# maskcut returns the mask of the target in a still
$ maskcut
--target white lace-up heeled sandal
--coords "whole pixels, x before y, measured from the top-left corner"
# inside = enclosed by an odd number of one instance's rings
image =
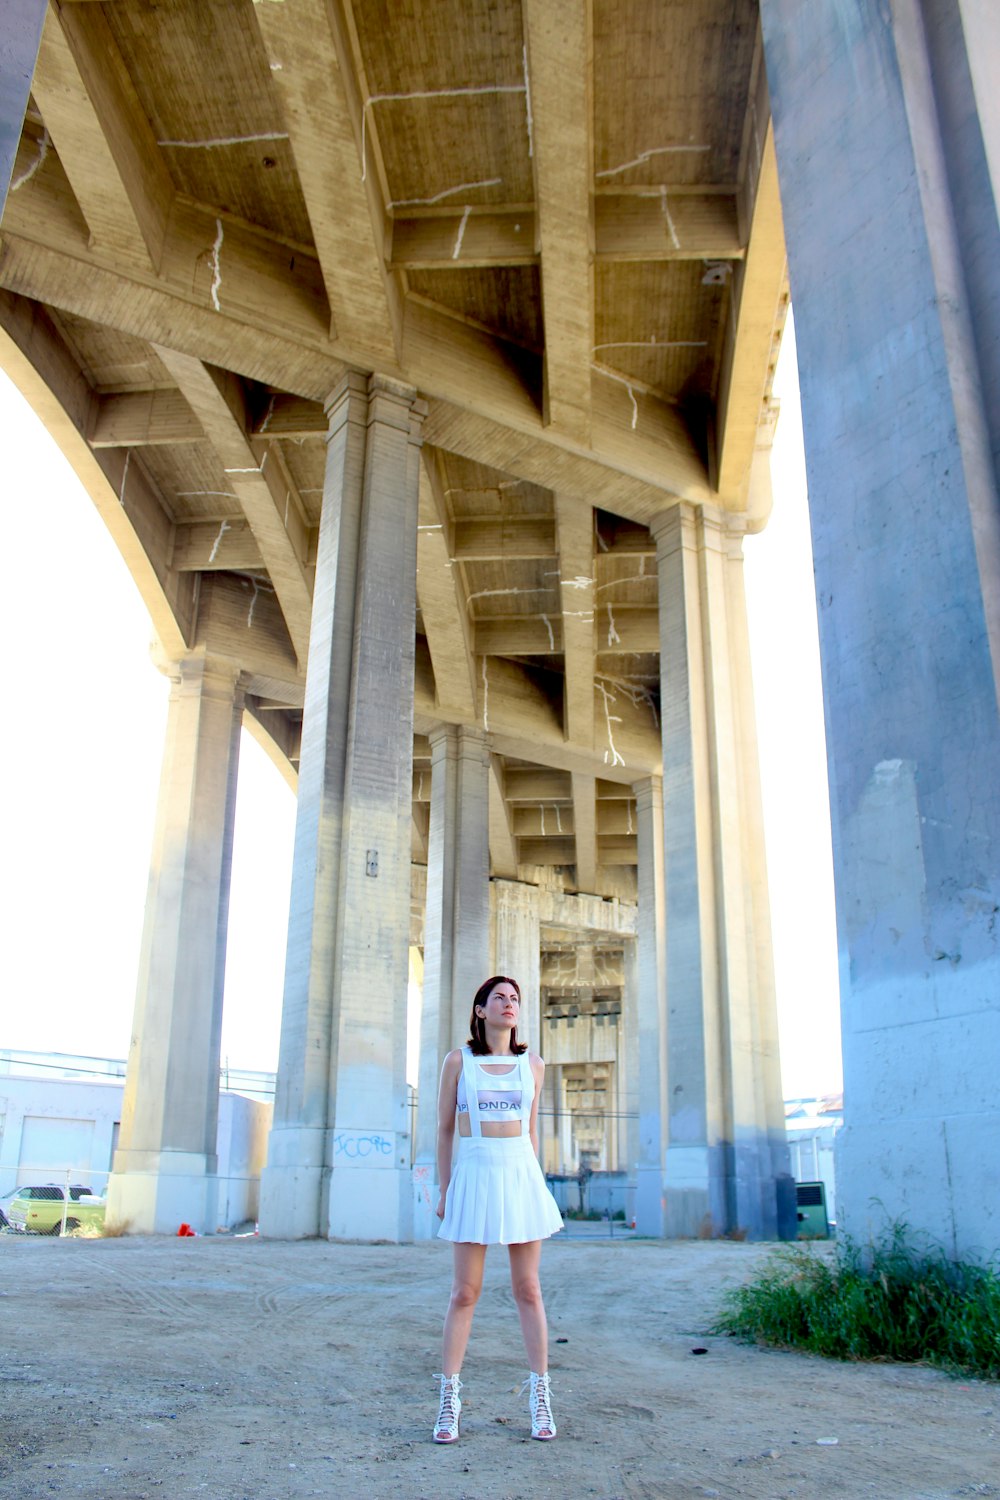
[[[462,1404],[459,1393],[462,1387],[458,1374],[447,1376],[443,1373],[434,1377],[440,1379],[440,1404],[438,1416],[433,1431],[433,1440],[438,1443],[446,1444],[456,1442],[460,1434],[460,1416]]]
[[[546,1441],[555,1438],[557,1430],[552,1414],[550,1397],[551,1393],[550,1377],[548,1373],[539,1374],[531,1371],[522,1388],[522,1393],[529,1388],[529,1411],[532,1425],[531,1438]]]

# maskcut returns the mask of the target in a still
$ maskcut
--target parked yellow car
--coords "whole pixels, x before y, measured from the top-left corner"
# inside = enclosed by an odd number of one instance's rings
[[[17,1232],[56,1235],[63,1233],[63,1217],[65,1208],[65,1228],[67,1233],[82,1227],[101,1229],[104,1222],[105,1200],[94,1195],[90,1186],[77,1184],[69,1186],[69,1202],[65,1202],[65,1187],[55,1184],[20,1187],[8,1203],[5,1210],[10,1228]]]

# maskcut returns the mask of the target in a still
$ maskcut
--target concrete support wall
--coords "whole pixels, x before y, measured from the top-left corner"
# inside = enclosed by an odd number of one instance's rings
[[[844,1035],[845,1115],[837,1165],[838,1222],[857,1237],[899,1216],[961,1256],[993,1252],[1000,1243],[1000,1156],[995,1148],[1000,1129],[996,1058],[1000,1057],[1000,738],[996,686],[1000,605],[996,428],[1000,243],[996,207],[996,116],[977,112],[983,63],[998,56],[1000,11],[971,1],[875,4],[873,0],[762,0],[762,15],[797,328],[828,738]],[[974,24],[974,51],[967,52],[962,17]]]
[[[623,949],[622,1023],[619,1031],[619,1098],[622,1115],[619,1132],[620,1159],[634,1189],[639,1155],[639,1120],[640,1102],[639,1085],[642,1052],[639,1033],[639,965],[637,941],[625,939]]]
[[[135,1232],[170,1232],[183,1220],[202,1230],[216,1227],[215,1177],[222,1004],[236,784],[243,696],[235,666],[199,654],[173,666],[165,747],[120,1134],[108,1196],[108,1223],[127,1222]]]
[[[46,0],[0,0],[0,217],[5,204],[28,102],[46,9]]]
[[[284,1003],[275,1114],[261,1196],[261,1230],[280,1237],[406,1239],[411,1233],[410,1147],[405,1095],[405,1027],[409,922],[416,527],[421,406],[406,387],[349,372],[327,402],[330,429],[307,676]]]
[[[667,1097],[668,1058],[667,1037],[666,949],[663,850],[663,794],[661,778],[649,778],[635,785],[638,858],[638,934],[635,946],[634,1007],[638,1045],[638,1105],[636,1173],[636,1226],[639,1233],[659,1237],[665,1233],[666,1209],[664,1178],[668,1112]]]
[[[659,575],[663,760],[663,873],[666,969],[667,1124],[664,1232],[683,1235],[741,1228],[754,1237],[790,1236],[794,1229],[794,1196],[783,1137],[769,922],[738,536],[710,509],[679,504],[655,529]],[[639,1193],[636,1211],[646,1213],[650,1196]]]
[[[522,1018],[518,1030],[520,1039],[527,1042],[531,1052],[543,1054],[540,1005],[540,921],[538,888],[524,883],[494,879],[490,885],[493,933],[493,972],[509,975],[517,981],[522,993]]]
[[[473,995],[488,974],[489,933],[488,746],[483,732],[442,726],[431,733],[431,795],[424,939],[424,962],[416,1152],[414,1164],[414,1235],[426,1239],[437,1233],[436,1202],[437,1096],[444,1055],[466,1041]]]

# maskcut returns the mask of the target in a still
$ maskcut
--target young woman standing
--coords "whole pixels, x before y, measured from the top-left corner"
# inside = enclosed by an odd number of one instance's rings
[[[452,1443],[459,1437],[461,1368],[482,1283],[487,1245],[501,1243],[508,1247],[512,1284],[529,1365],[528,1387],[533,1439],[548,1440],[555,1437],[547,1362],[547,1326],[539,1279],[541,1241],[563,1227],[560,1212],[547,1187],[538,1160],[537,1116],[545,1063],[516,1038],[522,1002],[518,984],[507,976],[492,976],[477,991],[472,1008],[469,1043],[447,1055],[442,1070],[438,1116],[439,1236],[453,1242],[454,1280],[444,1328],[440,1410],[433,1434],[435,1442]],[[451,1172],[456,1121],[459,1135],[457,1162]]]

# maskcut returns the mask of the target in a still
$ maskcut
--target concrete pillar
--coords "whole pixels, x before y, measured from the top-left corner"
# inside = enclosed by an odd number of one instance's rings
[[[666,1233],[687,1235],[740,1228],[756,1239],[792,1234],[791,1189],[783,1133],[763,849],[739,549],[719,513],[681,503],[655,526],[660,596],[668,1078],[669,1119],[666,1158]]]
[[[138,978],[136,1004],[122,1109],[121,1130],[108,1191],[108,1221],[141,1233],[171,1233],[185,1220],[202,1233],[215,1231],[219,1078],[223,991],[235,800],[243,694],[237,666],[198,653],[168,668],[172,682]]]
[[[490,884],[492,915],[494,971],[517,979],[522,995],[522,1018],[518,1030],[519,1038],[527,1043],[531,1052],[544,1057],[541,1009],[541,992],[539,893],[538,887],[520,882],[495,879]],[[544,1161],[546,1156],[546,1141],[553,1128],[552,1112],[545,1106],[544,1094],[539,1106],[538,1125],[540,1159]]]
[[[572,1174],[576,1169],[576,1160],[573,1137],[573,1119],[568,1104],[568,1095],[564,1065],[559,1065],[554,1069],[553,1092],[558,1101],[556,1118],[558,1123],[559,1159],[560,1159],[559,1172],[564,1175]]]
[[[488,743],[482,731],[442,726],[431,732],[431,793],[424,942],[424,964],[417,1135],[414,1169],[414,1237],[431,1238],[437,1231],[437,1094],[444,1055],[467,1040],[472,1000],[480,984],[488,977],[489,948]]]
[[[27,106],[46,10],[46,0],[0,0],[0,217],[4,208]]]
[[[281,1044],[275,1113],[261,1195],[261,1228],[272,1236],[407,1239],[411,1228],[409,1129],[405,1101],[405,1030],[409,904],[416,527],[421,407],[410,390],[386,379],[348,372],[328,401],[329,438],[308,663]]]
[[[981,72],[1000,45],[998,9],[968,0],[878,5],[868,0],[762,0],[762,18],[796,319],[827,727],[841,975],[846,1110],[837,1163],[838,1223],[859,1238],[897,1217],[962,1257],[990,1253],[1000,1240],[1000,1156],[988,1144],[1000,1134],[996,1060],[1000,1055],[1000,731],[996,685],[1000,653],[1000,500],[996,489],[1000,449],[1000,234],[996,206],[996,70]],[[980,116],[976,98],[985,88],[992,103]]]
[[[625,938],[623,944],[623,967],[622,1012],[618,1036],[620,1077],[619,1094],[623,1130],[620,1135],[621,1164],[634,1187],[639,1156],[639,1084],[641,1053],[639,1022],[639,968],[637,940]]]
[[[493,971],[511,976],[518,982],[522,995],[522,1022],[518,1034],[535,1054],[544,1055],[541,1021],[539,887],[514,881],[495,879],[490,884],[493,921]]]
[[[667,1057],[666,946],[663,859],[663,793],[660,778],[648,778],[635,785],[638,868],[637,938],[635,945],[635,1014],[638,1051],[636,1146],[636,1226],[639,1233],[660,1238],[665,1232],[664,1164],[667,1139]]]

